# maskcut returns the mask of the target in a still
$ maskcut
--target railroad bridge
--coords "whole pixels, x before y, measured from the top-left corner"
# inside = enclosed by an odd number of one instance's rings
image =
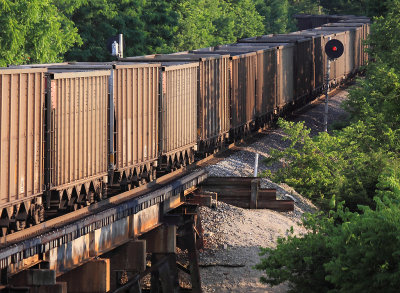
[[[197,205],[189,204],[186,197],[194,191],[195,187],[207,177],[205,170],[188,173],[176,172],[171,175],[142,187],[123,193],[104,201],[69,214],[3,237],[0,252],[1,283],[5,292],[108,292],[119,289],[115,292],[141,292],[139,281],[147,274],[151,275],[151,288],[162,288],[163,292],[177,292],[179,287],[175,254],[177,246],[187,251],[191,267],[177,266],[183,271],[191,275],[193,292],[200,292],[200,282],[197,262],[198,258],[196,245],[200,245],[197,223]]]

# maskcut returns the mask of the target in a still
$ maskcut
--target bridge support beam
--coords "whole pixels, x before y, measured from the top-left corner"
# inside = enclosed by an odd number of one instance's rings
[[[110,259],[93,259],[87,263],[69,272],[68,272],[57,278],[58,281],[67,282],[68,286],[68,293],[79,293],[77,292],[86,293],[94,293],[92,292],[101,293],[105,293],[110,291]]]
[[[29,269],[15,275],[9,279],[9,287],[8,292],[19,292],[42,293],[67,293],[67,284],[64,282],[56,282],[56,273],[54,270],[44,269]]]
[[[146,240],[130,240],[129,242],[101,256],[110,259],[110,281],[111,291],[113,291],[117,288],[124,284],[134,276],[139,273],[143,273],[146,269]]]

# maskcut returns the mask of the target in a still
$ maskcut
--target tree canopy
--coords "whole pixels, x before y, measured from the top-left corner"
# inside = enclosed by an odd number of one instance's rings
[[[81,43],[81,39],[73,23],[62,13],[57,8],[50,0],[33,0],[29,1],[21,0],[12,1],[8,0],[0,0],[0,22],[2,25],[0,32],[0,66],[6,66],[10,64],[41,63],[58,62],[63,60],[63,54],[73,46]]]

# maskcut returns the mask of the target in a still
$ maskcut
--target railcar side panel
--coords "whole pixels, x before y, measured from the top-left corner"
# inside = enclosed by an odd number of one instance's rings
[[[161,143],[161,155],[167,155],[191,148],[196,144],[197,140],[197,85],[198,63],[190,63],[181,65],[165,66],[162,69],[161,84],[161,102],[162,108],[160,124],[161,130],[161,135],[160,139]]]
[[[107,116],[109,79],[110,71],[88,71],[82,72],[50,73],[49,90],[51,98],[51,175],[50,182],[53,190],[60,190],[105,176],[107,172]]]
[[[152,162],[157,160],[158,154],[158,118],[159,104],[158,100],[159,92],[159,64],[135,64],[131,65],[116,65],[114,71],[113,90],[115,110],[115,145],[116,143],[115,165],[116,169],[120,171],[137,167],[147,162]]]
[[[0,85],[1,89],[0,94],[0,208],[34,196],[43,192],[43,151],[42,147],[43,143],[43,116],[45,96],[45,76],[46,69],[41,68],[37,69],[4,69],[0,70]]]

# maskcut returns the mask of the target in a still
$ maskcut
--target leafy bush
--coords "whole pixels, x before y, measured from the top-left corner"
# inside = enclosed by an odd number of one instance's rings
[[[292,234],[286,238],[279,239],[277,249],[262,248],[261,255],[267,256],[255,268],[264,271],[267,275],[260,280],[271,285],[276,285],[288,281],[290,288],[290,292],[397,292],[400,285],[400,169],[400,161],[394,161],[392,166],[387,166],[379,176],[375,200],[376,204],[376,210],[366,206],[360,206],[361,213],[351,212],[340,203],[335,211],[330,211],[326,216],[322,213],[311,215],[307,215],[303,223],[310,233],[299,237]]]
[[[272,180],[289,184],[302,194],[312,199],[324,209],[328,210],[331,201],[345,201],[345,205],[353,211],[357,210],[357,204],[374,206],[373,198],[378,177],[384,167],[390,163],[390,154],[383,150],[376,151],[370,147],[377,143],[375,137],[369,135],[369,129],[361,122],[347,127],[340,131],[336,131],[333,135],[323,132],[313,138],[309,136],[310,130],[301,123],[290,122],[280,119],[277,124],[289,135],[283,139],[290,141],[290,146],[283,151],[271,150],[271,157],[266,161],[270,162],[280,161],[285,165],[274,174],[270,174]]]

